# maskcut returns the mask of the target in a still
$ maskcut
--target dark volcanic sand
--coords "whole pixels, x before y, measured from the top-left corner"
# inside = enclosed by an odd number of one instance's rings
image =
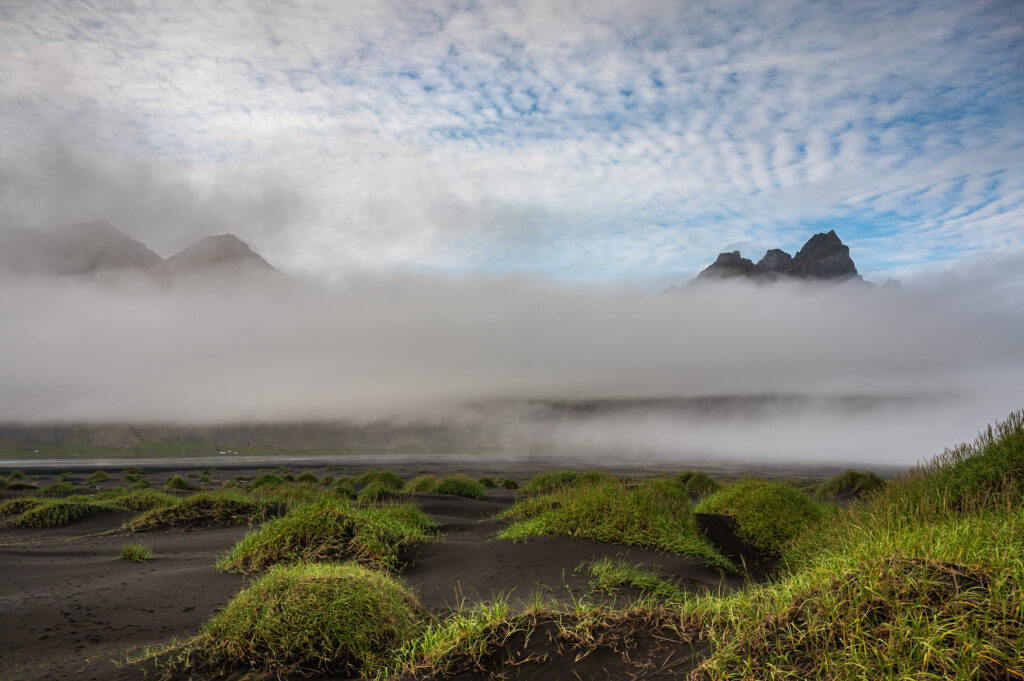
[[[0,681],[43,679],[124,680],[146,678],[140,669],[115,665],[127,652],[193,633],[247,583],[241,575],[217,573],[213,563],[249,530],[243,527],[128,534],[114,531],[132,513],[106,513],[60,528],[38,530],[0,528]],[[441,525],[446,535],[440,542],[420,545],[412,552],[416,559],[401,574],[427,607],[439,613],[487,600],[500,593],[510,593],[514,605],[530,601],[536,592],[563,602],[586,593],[589,577],[574,572],[581,563],[606,556],[621,556],[657,569],[662,575],[692,589],[737,588],[742,579],[724,577],[693,559],[585,539],[545,537],[519,542],[489,540],[504,523],[487,519],[513,502],[514,492],[496,488],[482,501],[427,494],[416,495],[415,501]],[[523,665],[520,678],[576,679],[574,672],[589,670],[590,678],[615,678],[616,669],[629,676],[637,672],[637,666],[622,667],[624,657],[599,648],[582,667],[557,656],[544,665]],[[637,678],[666,678],[687,667],[691,647],[648,636],[639,638],[630,657],[651,655],[652,667]],[[144,543],[152,548],[155,557],[145,565],[121,560],[118,553],[123,543]],[[216,470],[217,485],[238,475],[257,475],[259,470]],[[76,470],[70,466],[38,473],[40,486],[51,483],[58,470]],[[147,469],[147,478],[158,485],[170,472]],[[404,467],[393,466],[405,479],[415,476],[416,462]],[[81,485],[88,472],[80,466],[72,481]],[[324,468],[291,469],[296,475],[306,469],[322,477]],[[125,463],[106,469],[118,479]],[[546,639],[543,632],[529,645],[538,646]],[[459,678],[488,678],[488,674],[474,673]],[[522,482],[528,475],[516,470],[515,478]],[[178,466],[175,472],[200,473]],[[99,487],[122,484],[114,480]]]

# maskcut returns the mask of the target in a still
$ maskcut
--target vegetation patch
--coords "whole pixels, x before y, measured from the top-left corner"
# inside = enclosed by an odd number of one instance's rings
[[[164,483],[164,487],[168,489],[181,490],[190,490],[194,488],[183,478],[179,475],[176,474],[169,477],[167,481]]]
[[[616,479],[609,474],[598,471],[594,471],[582,473],[568,470],[561,470],[540,473],[534,476],[521,487],[523,493],[534,495],[551,493],[565,487],[608,482]]]
[[[432,492],[440,480],[438,476],[431,474],[422,474],[415,477],[405,484],[402,491],[408,493],[428,493]]]
[[[702,495],[713,493],[719,490],[721,486],[707,474],[701,471],[685,471],[674,476],[673,480],[682,486],[690,493]]]
[[[265,569],[277,563],[285,563],[351,560],[380,569],[395,569],[404,562],[404,551],[411,541],[431,541],[435,536],[435,526],[423,512],[413,506],[396,506],[365,508],[353,506],[343,501],[323,499],[293,508],[286,514],[267,523],[257,531],[251,532],[236,544],[229,553],[217,563],[218,569],[226,571],[249,572]]]
[[[814,523],[826,517],[827,507],[812,500],[800,492],[780,482],[751,478],[730,485],[702,501],[695,509],[697,513],[706,513],[730,515],[736,519],[738,536],[752,546],[770,556],[780,556],[785,545]]]
[[[122,510],[141,512],[171,506],[180,502],[179,498],[172,495],[150,490],[136,490],[121,494],[111,494],[107,496],[103,493],[96,496],[104,501],[106,505]]]
[[[63,526],[70,524],[88,516],[111,510],[109,506],[97,504],[61,501],[46,501],[27,510],[14,518],[13,524],[20,527],[47,528]]]
[[[357,497],[359,501],[369,503],[386,500],[397,496],[401,494],[401,489],[379,480],[373,480],[360,491]]]
[[[80,491],[80,488],[71,483],[64,481],[58,481],[41,489],[40,492],[52,495],[65,495],[74,494]]]
[[[309,472],[306,472],[296,476],[295,481],[299,483],[307,484],[311,484],[315,485],[319,483],[317,476]]]
[[[141,475],[145,472],[141,468],[134,466],[129,466],[122,469],[122,473],[126,475]]]
[[[111,476],[103,470],[98,470],[86,478],[86,483],[90,484],[94,484],[111,480]]]
[[[120,556],[122,559],[134,562],[146,562],[152,558],[153,554],[150,548],[141,544],[125,544],[121,546]]]
[[[400,490],[403,486],[403,481],[398,475],[389,470],[374,469],[366,472],[354,481],[356,485],[368,485],[376,483],[394,490]]]
[[[850,499],[864,497],[882,488],[885,484],[884,480],[874,473],[869,471],[865,472],[848,470],[843,473],[832,477],[823,482],[814,489],[815,495],[820,498],[837,497]]]
[[[171,528],[242,525],[265,520],[284,511],[282,505],[267,501],[251,499],[236,493],[222,492],[201,492],[179,500],[172,505],[155,508],[133,519],[126,524],[126,528],[133,531],[140,531]]]
[[[485,487],[479,482],[468,476],[461,474],[455,474],[442,477],[435,486],[432,491],[437,494],[450,495],[474,499],[485,499]]]
[[[545,535],[565,535],[591,538],[602,541],[641,546],[674,553],[702,557],[712,565],[733,570],[734,566],[706,541],[696,525],[686,492],[677,485],[665,480],[653,480],[634,485],[628,485],[620,481],[611,480],[564,487],[553,493],[521,500],[500,515],[518,521],[498,534],[499,539],[516,539]]]
[[[686,592],[675,584],[661,577],[657,573],[646,569],[641,566],[629,563],[621,559],[605,558],[582,565],[579,569],[585,569],[592,577],[591,587],[595,590],[613,594],[621,587],[628,587],[642,592],[645,596],[664,603],[680,604],[686,600]]]
[[[8,519],[20,515],[25,512],[45,503],[43,499],[32,497],[22,497],[5,501],[0,504],[0,519]]]
[[[318,563],[274,567],[231,600],[223,611],[207,622],[199,636],[163,654],[172,670],[178,673],[225,674],[233,670],[249,670],[281,676],[295,674],[338,674],[370,677],[418,632],[420,606],[410,591],[392,576],[351,563],[342,564]]]

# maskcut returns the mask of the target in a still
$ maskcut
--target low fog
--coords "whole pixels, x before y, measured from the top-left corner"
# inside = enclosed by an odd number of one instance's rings
[[[522,277],[353,276],[333,285],[209,277],[168,284],[136,274],[99,279],[6,276],[0,284],[0,420],[9,423],[226,423],[331,421],[444,424],[476,434],[462,445],[490,444],[516,451],[557,451],[689,461],[803,461],[907,464],[935,455],[1024,404],[1024,317],[1014,297],[993,290],[993,271],[1019,272],[1020,259],[972,266],[907,283],[901,292],[857,286],[712,284],[666,294],[626,287],[568,285]]]

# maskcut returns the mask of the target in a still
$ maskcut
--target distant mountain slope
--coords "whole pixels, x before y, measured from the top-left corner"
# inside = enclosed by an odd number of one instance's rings
[[[204,238],[163,262],[160,269],[163,274],[173,276],[187,274],[220,273],[230,274],[234,273],[283,275],[245,243],[231,234],[223,234]]]
[[[0,233],[0,271],[47,276],[85,276],[134,270],[155,275],[166,280],[195,275],[242,275],[288,278],[231,233],[207,237],[165,260],[141,242],[120,231],[105,221],[92,221],[47,231],[33,230],[10,230]]]
[[[164,260],[144,244],[123,233],[105,221],[92,221],[44,232],[27,231],[8,236],[5,240],[5,256],[1,264],[16,272],[50,275],[70,276],[131,269],[149,271],[161,264]]]

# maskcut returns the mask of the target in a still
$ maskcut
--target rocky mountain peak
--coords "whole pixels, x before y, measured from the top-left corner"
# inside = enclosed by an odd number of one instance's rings
[[[221,234],[204,238],[166,260],[163,265],[164,271],[176,273],[199,272],[215,270],[243,270],[277,272],[272,266],[245,243],[232,234]]]

